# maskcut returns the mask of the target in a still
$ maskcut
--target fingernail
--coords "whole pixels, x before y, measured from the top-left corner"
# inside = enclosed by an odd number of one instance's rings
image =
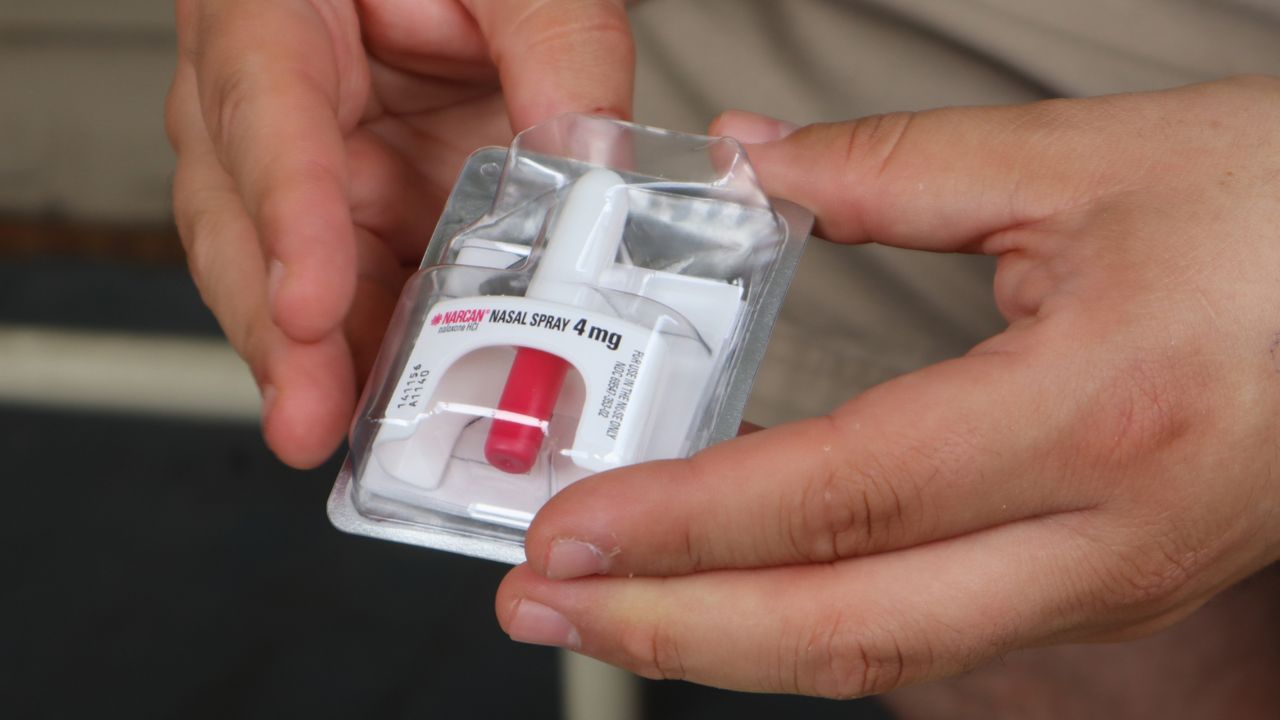
[[[517,600],[509,627],[508,633],[512,640],[525,643],[576,649],[580,647],[580,638],[578,632],[560,613],[545,605],[526,599]]]
[[[780,140],[794,133],[800,126],[791,122],[756,113],[738,110],[733,110],[722,116],[718,128],[719,132],[734,138],[745,144],[759,144]]]
[[[269,262],[268,271],[268,302],[270,306],[274,306],[276,302],[276,297],[283,282],[285,277],[285,267],[281,261],[273,259]]]
[[[554,580],[576,578],[607,573],[610,563],[610,557],[593,545],[579,540],[571,539],[560,539],[552,542],[546,566],[546,577]]]

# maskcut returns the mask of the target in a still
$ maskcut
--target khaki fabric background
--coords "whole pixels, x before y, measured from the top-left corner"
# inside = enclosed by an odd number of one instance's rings
[[[1246,72],[1280,74],[1280,0],[733,0],[646,0],[633,11],[639,46],[637,120],[651,124],[699,132],[723,109],[743,108],[803,123],[949,105],[1020,103],[1043,98],[1159,89]],[[987,259],[924,254],[874,246],[836,247],[816,240],[807,249],[747,410],[748,419],[767,425],[828,410],[863,388],[926,364],[957,355],[1004,326],[989,292],[993,263]]]

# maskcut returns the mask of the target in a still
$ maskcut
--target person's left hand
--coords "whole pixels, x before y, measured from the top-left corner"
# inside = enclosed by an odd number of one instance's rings
[[[516,640],[565,646],[651,677],[680,678],[731,688],[850,697],[960,672],[1007,651],[1042,644],[1130,639],[1170,625],[1222,590],[1280,557],[1280,80],[1252,77],[1158,93],[998,108],[953,109],[810,127],[748,149],[768,191],[814,208],[824,236],[843,242],[873,241],[927,250],[982,252],[1000,257],[994,292],[1010,328],[965,355],[873,388],[827,416],[749,434],[684,459],[629,467],[583,480],[550,500],[528,531],[527,564],[514,569],[500,588],[495,606],[503,628]],[[718,132],[759,141],[783,129],[759,117],[731,113],[718,122]]]

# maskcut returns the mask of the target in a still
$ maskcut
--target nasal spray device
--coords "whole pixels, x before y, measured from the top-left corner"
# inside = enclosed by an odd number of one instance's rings
[[[548,236],[543,255],[531,277],[525,297],[577,308],[588,305],[591,286],[615,260],[625,223],[627,210],[626,194],[621,192],[625,185],[621,177],[609,170],[595,168],[575,181]],[[553,354],[530,348],[521,348],[517,351],[497,409],[539,420],[539,425],[495,418],[485,446],[485,459],[495,467],[510,473],[526,473],[532,468],[543,439],[543,426],[550,418],[569,367],[567,361]]]
[[[649,460],[683,457],[736,434],[750,385],[813,218],[805,209],[764,195],[740,146],[732,140],[674,133],[598,117],[568,114],[520,134],[509,150],[486,147],[469,158],[429,244],[422,268],[407,283],[352,426],[349,456],[330,495],[329,514],[335,525],[350,532],[514,563],[523,560],[523,535],[536,512],[554,493],[591,474]]]

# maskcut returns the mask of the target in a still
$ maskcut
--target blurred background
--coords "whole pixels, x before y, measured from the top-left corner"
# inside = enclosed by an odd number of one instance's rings
[[[5,486],[0,624],[0,704],[6,717],[488,717],[557,718],[564,709],[557,653],[510,643],[492,618],[492,592],[506,569],[496,564],[343,535],[329,526],[323,509],[337,461],[309,473],[286,469],[266,451],[257,431],[258,392],[191,284],[169,212],[171,155],[162,130],[162,105],[175,53],[170,3],[160,0],[0,0],[0,459]],[[795,698],[736,695],[681,683],[643,684],[645,717],[849,717],[850,706]]]

